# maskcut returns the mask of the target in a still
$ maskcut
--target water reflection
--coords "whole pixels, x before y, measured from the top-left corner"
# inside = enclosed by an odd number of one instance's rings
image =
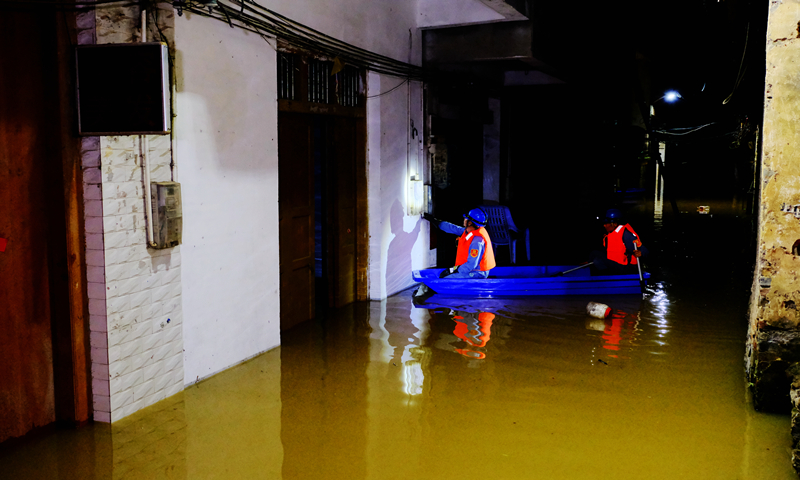
[[[442,459],[463,458],[464,446],[481,438],[480,469],[492,478],[588,479],[606,477],[612,464],[614,479],[795,478],[786,451],[791,443],[787,417],[755,413],[744,395],[741,357],[744,328],[684,297],[679,303],[664,286],[655,286],[650,298],[593,298],[487,299],[477,302],[431,298],[425,306],[413,305],[410,293],[333,312],[323,321],[305,323],[284,334],[283,346],[192,387],[110,427],[103,425],[44,437],[24,447],[0,452],[0,477],[17,479],[242,478],[296,479],[453,478],[464,476],[464,468]],[[589,300],[601,301],[614,309],[614,316],[604,320],[588,318],[584,310]]]
[[[484,349],[491,337],[491,328],[495,315],[489,312],[472,313],[468,312],[453,312],[452,318],[456,324],[453,333],[467,345],[462,348],[454,348],[455,352],[472,359],[477,359],[481,360],[487,358]]]
[[[602,338],[605,342],[602,348],[616,352],[619,352],[622,345],[629,345],[634,346],[636,338],[639,332],[638,326],[639,320],[639,311],[629,316],[625,311],[618,310],[613,312],[604,330]],[[618,358],[617,354],[609,354],[609,357]]]

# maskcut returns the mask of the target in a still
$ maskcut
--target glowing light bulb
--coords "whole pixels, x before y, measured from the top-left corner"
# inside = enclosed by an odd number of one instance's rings
[[[670,103],[674,102],[679,99],[682,98],[680,94],[676,91],[673,90],[666,92],[663,98],[666,102]]]

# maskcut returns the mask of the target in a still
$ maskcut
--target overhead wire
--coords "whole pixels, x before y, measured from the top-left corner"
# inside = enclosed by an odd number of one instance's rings
[[[421,67],[364,49],[333,37],[278,13],[263,6],[252,0],[217,0],[216,6],[196,0],[173,0],[172,4],[177,10],[179,15],[184,11],[225,22],[232,27],[255,33],[266,39],[270,36],[284,40],[296,47],[314,51],[331,58],[339,57],[343,62],[381,74],[414,80],[431,79],[432,73]],[[22,9],[39,8],[53,8],[66,11],[98,8],[108,5],[130,6],[141,4],[139,0],[0,0],[0,7],[5,6]],[[159,31],[160,37],[164,39],[163,33]]]
[[[378,73],[416,80],[420,80],[429,75],[423,68],[360,48],[325,34],[266,8],[251,0],[231,0],[226,3],[218,1],[216,6],[208,6],[195,1],[174,3],[176,7],[199,15],[225,22],[233,28],[240,28],[263,36],[265,33],[285,40],[298,47],[316,51],[332,58],[338,57],[354,66],[365,68]]]
[[[685,132],[677,133],[672,132],[664,130],[658,130],[654,133],[678,136],[687,135],[691,133],[695,132],[701,129],[717,123],[718,122],[711,122],[709,123],[695,127],[683,127],[686,128],[690,128],[691,130]]]
[[[396,90],[409,82],[408,78],[396,86],[385,92],[378,94],[370,96],[367,96],[367,98],[374,98],[383,96],[388,94]]]
[[[749,40],[749,36],[750,22],[748,22],[747,27],[744,46],[736,81],[730,94],[723,100],[722,105],[727,104],[731,100],[746,72],[747,67],[744,63],[745,58],[748,44]]]
[[[295,27],[306,33],[309,37],[326,42],[329,42],[345,51],[365,56],[371,60],[391,64],[402,65],[403,68],[415,68],[415,66],[398,61],[394,59],[365,50],[354,46],[299,23],[259,5],[251,1],[251,3],[268,14],[273,16],[282,21],[287,28]],[[254,10],[245,4],[249,0],[232,0],[241,2],[242,6]]]

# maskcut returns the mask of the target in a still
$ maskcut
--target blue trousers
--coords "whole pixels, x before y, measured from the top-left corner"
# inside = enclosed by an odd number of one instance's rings
[[[458,272],[447,276],[446,279],[467,278],[480,278],[484,279],[488,277],[490,271],[481,271],[477,270],[472,272],[464,273],[460,273]]]

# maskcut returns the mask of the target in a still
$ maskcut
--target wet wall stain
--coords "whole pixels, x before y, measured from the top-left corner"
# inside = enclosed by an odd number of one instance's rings
[[[797,388],[799,377],[794,375],[800,361],[800,318],[796,307],[800,294],[800,262],[797,246],[800,241],[800,219],[785,207],[800,201],[800,166],[797,162],[798,151],[797,132],[800,125],[800,114],[798,108],[800,90],[796,80],[796,65],[800,58],[800,22],[800,6],[793,2],[772,2],[769,14],[767,35],[766,72],[767,97],[764,109],[761,190],[758,241],[758,253],[751,299],[751,314],[747,345],[746,366],[756,406],[759,410],[785,412],[793,408],[792,433],[799,430],[797,409],[800,404]],[[793,463],[800,468],[800,452],[795,434]]]

